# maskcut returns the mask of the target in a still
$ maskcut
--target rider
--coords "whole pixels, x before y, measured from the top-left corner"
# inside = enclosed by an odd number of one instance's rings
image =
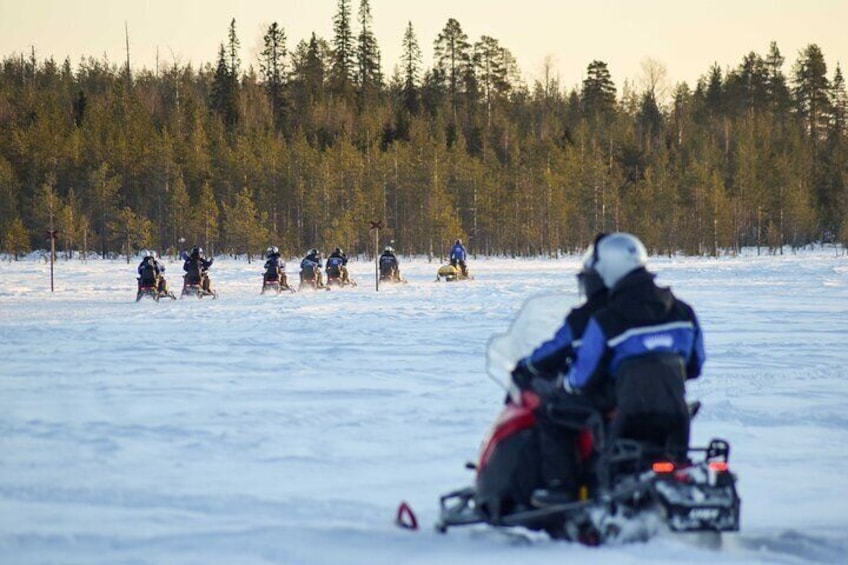
[[[393,248],[390,246],[386,246],[379,258],[379,264],[380,278],[383,280],[388,280],[399,281],[401,278],[399,268],[399,263]]]
[[[326,271],[328,279],[332,277],[334,278],[339,277],[342,283],[343,284],[350,284],[351,282],[347,268],[348,257],[341,248],[337,247],[327,258],[326,267]]]
[[[460,239],[456,239],[450,251],[449,258],[450,256],[450,264],[454,267],[458,266],[461,270],[463,276],[467,277],[468,274],[466,262],[467,256],[467,252]]]
[[[209,277],[207,273],[215,258],[205,258],[202,247],[194,246],[186,258],[183,267],[187,274],[187,281],[191,284],[195,284],[200,283],[202,289],[206,292],[211,293],[211,285]]]
[[[589,321],[575,362],[562,382],[565,393],[593,395],[609,386],[614,386],[616,409],[610,431],[610,439],[625,438],[647,442],[664,450],[667,456],[679,461],[687,458],[690,427],[688,408],[685,399],[684,381],[700,376],[705,357],[702,332],[693,309],[686,303],[676,298],[668,288],[656,286],[653,275],[647,269],[647,251],[641,241],[629,233],[613,233],[599,240],[593,266],[609,289],[608,305],[593,315]]]
[[[167,284],[163,274],[165,270],[165,266],[156,259],[155,252],[150,250],[142,250],[141,254],[143,258],[138,267],[139,280],[139,288],[143,285],[157,288],[157,293],[167,293]]]
[[[282,288],[286,288],[288,287],[285,269],[285,263],[281,258],[279,250],[277,246],[270,246],[266,251],[267,260],[264,266],[265,272],[264,276],[265,280],[277,280]]]
[[[577,478],[580,468],[576,450],[577,433],[574,429],[564,427],[548,415],[555,411],[560,414],[572,413],[586,415],[600,409],[609,409],[611,402],[608,393],[606,398],[598,396],[592,399],[556,393],[556,379],[567,370],[574,360],[590,316],[607,305],[607,290],[600,276],[592,266],[597,244],[606,234],[599,234],[583,256],[581,269],[577,275],[578,287],[587,300],[580,306],[571,310],[565,319],[564,323],[551,339],[538,346],[531,354],[519,360],[512,374],[512,379],[517,388],[534,390],[544,398],[543,403],[537,419],[540,433],[541,469],[545,490],[534,494],[534,498],[549,503],[572,501],[577,493]]]
[[[301,281],[308,280],[317,280],[317,287],[323,287],[323,282],[321,281],[320,270],[323,266],[321,255],[319,251],[315,248],[311,248],[301,262]]]

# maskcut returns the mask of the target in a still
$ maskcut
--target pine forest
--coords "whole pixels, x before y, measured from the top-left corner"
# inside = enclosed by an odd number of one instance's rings
[[[241,61],[237,21],[222,22],[220,47],[201,68],[176,63],[153,70],[134,70],[128,63],[86,58],[76,62],[37,59],[35,52],[8,54],[0,63],[0,250],[12,257],[48,247],[51,233],[61,257],[89,251],[109,257],[151,248],[166,254],[199,244],[209,253],[257,256],[269,245],[278,245],[285,256],[296,256],[313,247],[325,250],[341,245],[348,253],[371,255],[374,238],[370,222],[381,221],[380,238],[402,253],[443,256],[454,239],[463,238],[472,254],[513,256],[554,255],[582,250],[597,232],[628,231],[638,235],[654,254],[727,255],[749,246],[773,253],[814,243],[848,243],[848,94],[839,64],[829,69],[823,52],[812,42],[788,61],[775,42],[725,68],[714,63],[695,84],[666,85],[663,65],[647,59],[640,79],[617,85],[603,60],[587,61],[581,84],[564,89],[553,72],[529,85],[510,51],[494,37],[469,38],[458,21],[450,18],[435,38],[418,38],[411,23],[397,34],[402,43],[401,60],[383,64],[368,1],[338,0],[330,39],[313,35],[294,44],[277,22],[267,28],[257,62],[247,65]],[[432,49],[432,68],[422,65],[424,49]]]

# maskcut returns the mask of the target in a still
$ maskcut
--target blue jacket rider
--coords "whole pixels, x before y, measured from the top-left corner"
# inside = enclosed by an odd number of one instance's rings
[[[456,239],[450,251],[449,257],[451,266],[460,266],[463,275],[467,275],[467,265],[466,267],[467,252],[460,239]]]

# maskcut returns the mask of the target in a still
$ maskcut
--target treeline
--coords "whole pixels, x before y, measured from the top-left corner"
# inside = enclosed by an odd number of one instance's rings
[[[290,48],[282,25],[269,25],[257,68],[242,66],[235,19],[220,46],[216,62],[197,69],[177,64],[151,71],[89,58],[76,66],[17,53],[3,59],[0,77],[0,249],[14,255],[47,246],[45,232],[57,231],[57,249],[125,253],[150,246],[163,252],[202,244],[211,253],[259,253],[272,243],[292,257],[308,249],[341,246],[353,253],[370,251],[370,221],[382,220],[381,238],[403,253],[441,255],[455,238],[462,236],[473,253],[523,255],[578,250],[598,231],[632,230],[656,253],[719,254],[751,245],[775,250],[820,241],[848,243],[848,148],[845,141],[848,98],[840,66],[829,74],[823,52],[813,43],[802,50],[789,71],[775,42],[764,55],[749,52],[735,68],[710,67],[693,88],[683,82],[663,93],[663,67],[648,60],[641,85],[625,83],[619,91],[603,61],[590,61],[581,85],[565,90],[552,74],[531,85],[522,82],[516,60],[494,37],[469,38],[456,20],[450,19],[433,42],[433,67],[423,68],[421,47],[410,22],[403,35],[402,55],[391,76],[384,76],[367,0],[353,13],[350,0],[339,0],[330,41],[313,35]]]

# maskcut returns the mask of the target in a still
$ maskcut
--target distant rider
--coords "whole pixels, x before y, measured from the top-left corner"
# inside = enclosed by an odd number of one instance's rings
[[[396,281],[400,281],[401,277],[399,269],[399,263],[393,248],[390,246],[386,246],[378,261],[381,280]]]
[[[301,282],[308,281],[306,280],[313,281],[318,288],[324,287],[321,276],[321,270],[323,264],[320,252],[315,248],[313,248],[308,251],[306,255],[302,260],[300,265],[301,269]]]
[[[265,281],[269,281],[277,280],[281,288],[289,288],[285,271],[285,262],[281,259],[281,255],[277,246],[270,246],[266,251],[267,260],[264,266],[265,271],[264,276]]]
[[[194,246],[186,258],[183,266],[189,284],[200,284],[202,289],[207,293],[211,293],[211,283],[207,272],[215,258],[205,258],[202,248]]]
[[[346,266],[348,262],[348,258],[341,248],[337,247],[327,258],[326,267],[327,278],[339,278],[343,284],[351,284],[351,281],[348,270]]]
[[[167,293],[167,284],[163,274],[165,271],[165,266],[156,259],[155,252],[150,250],[144,250],[140,253],[143,257],[137,269],[139,276],[139,287],[144,286],[153,287],[157,289],[157,293]]]
[[[464,277],[468,277],[467,263],[466,265],[467,253],[466,248],[464,247],[461,239],[456,239],[449,253],[450,264],[454,267],[459,267]]]

